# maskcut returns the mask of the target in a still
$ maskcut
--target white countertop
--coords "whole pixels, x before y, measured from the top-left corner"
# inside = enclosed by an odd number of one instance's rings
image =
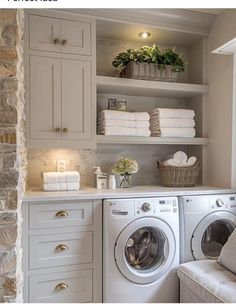
[[[74,200],[78,199],[82,200],[91,199],[124,198],[147,197],[173,196],[192,195],[217,194],[236,193],[236,189],[216,188],[215,187],[199,186],[188,188],[177,188],[157,186],[138,186],[129,188],[122,189],[118,188],[114,190],[108,189],[99,190],[95,188],[82,188],[78,191],[70,191],[46,192],[41,189],[32,189],[27,191],[23,199],[23,202],[38,202],[36,201],[44,202],[56,200],[58,201],[63,200]]]

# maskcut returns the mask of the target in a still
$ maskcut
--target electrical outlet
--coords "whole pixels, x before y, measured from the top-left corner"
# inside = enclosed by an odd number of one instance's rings
[[[58,172],[62,172],[66,171],[66,160],[57,160],[57,170]]]

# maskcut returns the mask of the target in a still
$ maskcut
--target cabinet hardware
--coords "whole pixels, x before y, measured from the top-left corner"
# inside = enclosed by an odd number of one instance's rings
[[[57,212],[56,215],[58,217],[65,217],[70,215],[65,211],[61,210]]]
[[[65,39],[64,38],[61,42],[61,43],[63,46],[67,44],[67,40]]]
[[[65,251],[69,249],[69,247],[65,244],[61,244],[57,246],[56,246],[55,250],[60,251]]]
[[[57,38],[56,37],[53,41],[55,45],[58,45],[60,42],[61,41]]]
[[[63,128],[63,132],[66,133],[68,132],[68,128]]]
[[[57,285],[56,285],[55,289],[59,291],[59,290],[63,290],[68,288],[68,285],[65,283],[61,283]]]
[[[58,126],[56,129],[55,127],[55,132],[60,132],[61,130]]]

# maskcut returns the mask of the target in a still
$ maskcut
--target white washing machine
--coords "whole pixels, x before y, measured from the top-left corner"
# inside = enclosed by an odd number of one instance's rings
[[[182,263],[194,260],[209,259],[217,259],[223,246],[236,226],[236,194],[228,194],[224,195],[214,195],[192,196],[184,196],[179,198],[180,226],[180,261]]]
[[[179,225],[178,202],[177,197],[168,197],[166,198],[156,198],[124,199],[104,200],[103,205],[103,295],[103,302],[178,302],[179,287],[178,280],[176,273],[179,262]]]

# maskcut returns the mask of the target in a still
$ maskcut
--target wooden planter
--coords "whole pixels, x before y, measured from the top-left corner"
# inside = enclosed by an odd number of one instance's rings
[[[124,78],[140,79],[145,80],[162,81],[173,82],[177,82],[177,79],[178,73],[172,71],[171,66],[166,66],[166,69],[162,70],[160,70],[158,64],[150,63],[145,63],[131,62],[121,71],[120,76]]]

